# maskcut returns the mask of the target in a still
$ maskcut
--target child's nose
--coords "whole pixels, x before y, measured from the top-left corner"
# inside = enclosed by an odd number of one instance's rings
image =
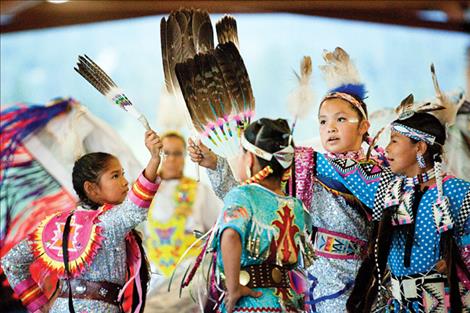
[[[336,126],[336,124],[332,122],[331,121],[328,125],[328,130],[329,134],[331,132],[335,132],[337,131]]]

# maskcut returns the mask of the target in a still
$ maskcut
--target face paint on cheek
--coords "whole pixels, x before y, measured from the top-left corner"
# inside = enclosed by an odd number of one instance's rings
[[[359,119],[357,118],[350,118],[346,119],[349,123],[359,123]]]

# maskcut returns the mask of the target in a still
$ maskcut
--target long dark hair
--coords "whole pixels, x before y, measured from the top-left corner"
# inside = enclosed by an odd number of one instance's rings
[[[391,217],[396,207],[392,207],[384,211],[380,222],[374,222],[373,230],[370,237],[368,253],[363,262],[357,274],[354,287],[350,296],[347,302],[347,310],[350,312],[370,312],[377,295],[378,281],[374,278],[377,272],[384,274],[392,240],[392,234],[398,227],[392,226]],[[452,312],[461,312],[462,308],[462,303],[459,288],[459,279],[457,275],[457,266],[464,269],[465,275],[470,278],[470,274],[465,265],[458,252],[458,247],[455,241],[454,230],[450,229],[441,234],[440,239],[440,254],[446,263],[446,273],[448,284],[450,288],[450,300]],[[443,145],[445,144],[446,136],[446,129],[437,118],[428,113],[416,113],[405,119],[398,119],[393,122],[401,124],[426,133],[435,137],[435,144],[428,144],[427,150],[424,156],[425,160],[431,164],[435,162],[442,162]],[[414,236],[415,229],[414,225],[410,225],[402,226],[400,231],[408,236]],[[422,193],[418,192],[415,199],[414,210],[417,210]],[[408,258],[405,250],[405,263]],[[410,138],[416,144],[417,140]]]
[[[98,204],[89,199],[85,191],[84,186],[86,181],[98,183],[110,160],[117,158],[110,154],[102,152],[95,152],[84,155],[75,162],[72,173],[72,180],[74,189],[80,199],[80,203],[87,208],[96,210],[101,206]],[[142,239],[139,233],[134,228],[129,234],[134,237],[139,247],[140,252],[142,256],[142,262],[139,273],[143,297],[140,312],[143,312],[145,305],[146,295],[150,278],[150,267],[148,263],[145,251],[142,244]],[[139,302],[137,295],[137,287],[134,281],[132,296],[132,313],[135,310]],[[68,234],[70,229],[64,229],[64,234]],[[127,271],[129,276],[130,271],[129,265]],[[64,254],[64,263],[66,258]]]
[[[445,143],[446,139],[446,130],[445,128],[436,117],[429,113],[414,113],[413,115],[405,119],[400,120],[400,119],[395,120],[392,124],[396,123],[404,125],[433,136],[436,138],[434,144],[427,144],[427,151],[423,156],[428,164],[433,164],[435,160],[437,161],[442,159],[440,158],[436,159],[435,157],[443,155],[443,147]],[[412,142],[416,144],[419,141],[412,138],[410,138]]]
[[[262,118],[248,125],[244,133],[247,140],[254,145],[268,152],[273,153],[278,151],[289,145],[290,129],[287,121],[283,119],[278,119],[274,120],[266,118]],[[269,161],[256,157],[261,167],[271,166],[273,173],[269,176],[276,178],[281,178],[286,170],[275,158]]]

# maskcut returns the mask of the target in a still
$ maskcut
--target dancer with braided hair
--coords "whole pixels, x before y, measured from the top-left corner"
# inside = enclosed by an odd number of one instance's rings
[[[83,156],[75,162],[72,177],[74,188],[80,199],[79,207],[70,212],[63,212],[47,217],[31,235],[10,250],[4,257],[1,264],[11,286],[30,312],[123,312],[121,301],[123,293],[129,285],[133,291],[132,312],[142,312],[145,304],[146,289],[149,278],[148,268],[140,237],[133,230],[138,224],[146,219],[150,204],[159,185],[157,170],[160,163],[160,150],[162,146],[160,139],[156,133],[150,130],[145,133],[145,144],[151,155],[148,165],[133,185],[129,187],[119,160],[112,155],[105,153],[90,153]],[[60,279],[55,295],[51,300],[47,299],[36,282],[31,277],[28,266],[35,261],[40,262],[46,275],[55,275]]]

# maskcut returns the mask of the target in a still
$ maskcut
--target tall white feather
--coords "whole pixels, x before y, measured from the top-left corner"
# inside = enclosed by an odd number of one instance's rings
[[[300,75],[294,71],[298,81],[298,87],[291,92],[288,97],[288,109],[290,113],[294,118],[294,126],[298,118],[308,116],[315,103],[315,96],[312,88],[310,83],[312,74],[312,62],[310,56],[304,56],[301,61],[300,66]]]

